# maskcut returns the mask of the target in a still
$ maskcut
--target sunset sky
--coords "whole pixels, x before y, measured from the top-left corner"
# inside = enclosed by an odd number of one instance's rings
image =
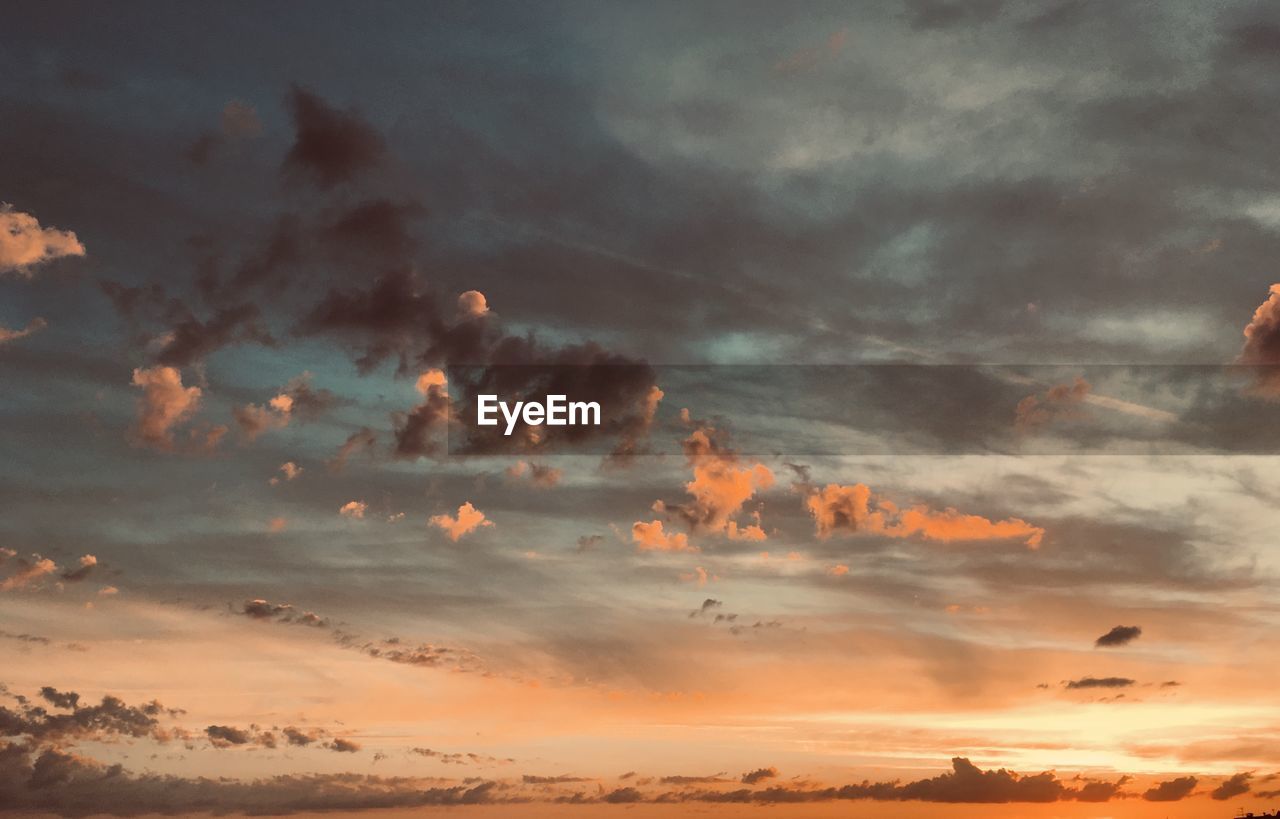
[[[1280,8],[1264,3],[907,0],[881,3],[17,3],[0,10],[0,810],[40,816],[264,814],[388,817],[886,817],[890,819],[1188,819],[1280,810],[1280,293]],[[473,424],[477,390],[536,397],[550,385],[604,404],[604,425],[589,430],[522,427],[511,438]]]

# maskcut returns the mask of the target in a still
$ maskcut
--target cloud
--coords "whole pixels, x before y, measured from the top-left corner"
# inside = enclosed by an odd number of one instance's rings
[[[35,216],[15,210],[10,204],[0,203],[0,274],[13,273],[21,277],[30,278],[34,275],[33,268],[45,262],[62,257],[85,255],[85,248],[74,232],[41,226]]]
[[[1095,640],[1095,647],[1113,647],[1126,645],[1141,636],[1143,630],[1138,626],[1116,626],[1109,631]]]
[[[700,616],[713,609],[720,608],[723,606],[723,601],[712,598],[705,598],[699,608],[692,611],[688,617],[692,618]]]
[[[335,456],[326,463],[327,468],[332,472],[342,472],[351,456],[361,452],[366,452],[372,455],[377,442],[377,435],[367,427],[362,427],[361,429],[351,434],[339,448]]]
[[[1078,788],[1067,785],[1050,772],[1024,776],[1004,769],[982,770],[965,758],[957,757],[952,760],[952,771],[934,777],[908,782],[866,782],[835,787],[815,788],[776,786],[751,790],[691,790],[662,794],[651,800],[658,802],[691,802],[776,804],[822,802],[842,800],[907,801],[954,804],[1048,803],[1063,801],[1102,802],[1119,795],[1119,783],[1088,783]]]
[[[837,533],[865,533],[904,539],[917,535],[925,539],[943,542],[1022,539],[1029,548],[1038,548],[1045,531],[1018,518],[995,521],[976,515],[963,514],[951,507],[940,512],[921,505],[901,510],[891,501],[873,496],[871,489],[863,484],[846,485],[828,484],[822,489],[811,492],[806,500],[806,505],[816,524],[816,535],[823,540]]]
[[[250,138],[259,136],[262,131],[262,124],[254,106],[237,99],[233,99],[226,104],[222,110],[220,120],[223,133],[229,137],[238,138]]]
[[[226,747],[249,744],[253,739],[253,735],[245,730],[223,725],[210,725],[205,729],[205,733],[215,747]]]
[[[1192,775],[1162,782],[1142,793],[1142,799],[1153,802],[1168,802],[1179,801],[1191,795],[1198,783],[1198,779]]]
[[[1268,298],[1256,308],[1252,318],[1243,331],[1245,341],[1237,359],[1239,363],[1250,365],[1267,365],[1280,364],[1280,283],[1270,285]]]
[[[1260,367],[1253,390],[1256,394],[1266,397],[1280,396],[1280,376],[1275,365],[1280,365],[1280,283],[1270,285],[1268,298],[1257,307],[1250,321],[1243,330],[1245,341],[1237,359],[1238,364]]]
[[[761,768],[742,774],[741,783],[749,785],[754,785],[767,779],[777,778],[779,774],[777,769],[773,767]]]
[[[134,430],[135,438],[140,444],[163,451],[172,451],[174,447],[174,428],[192,417],[199,408],[202,393],[199,387],[184,387],[179,369],[167,366],[159,366],[152,369],[134,369],[131,384],[144,390],[137,403],[138,415]]]
[[[47,323],[45,319],[37,317],[29,321],[25,327],[20,330],[16,330],[0,326],[0,344],[3,344],[14,341],[33,335],[47,327]]]
[[[307,90],[294,86],[288,96],[288,103],[295,130],[294,142],[284,160],[284,169],[303,175],[321,188],[330,188],[349,181],[378,164],[387,151],[380,134],[354,112],[335,109]]]
[[[304,469],[291,460],[280,465],[278,470],[282,475],[284,481],[293,481],[303,473]],[[280,484],[281,478],[274,476],[268,481],[272,485]]]
[[[469,290],[460,294],[458,298],[458,307],[459,315],[464,318],[478,318],[490,312],[485,295],[477,290]]]
[[[670,533],[664,532],[664,523],[660,520],[654,520],[648,523],[641,521],[635,522],[632,527],[632,540],[637,544],[637,548],[642,551],[661,551],[670,552],[699,551],[697,547],[690,546],[687,534],[681,533]]]
[[[311,386],[312,373],[305,372],[293,379],[263,406],[250,404],[234,408],[233,415],[245,439],[251,442],[265,431],[286,427],[295,417],[305,421],[314,420],[339,403],[339,399],[327,389],[316,389]]]
[[[1080,679],[1067,681],[1064,688],[1071,690],[1100,689],[1113,689],[1130,687],[1136,684],[1136,680],[1119,677],[1105,677],[1101,678],[1085,677]]]
[[[465,502],[458,508],[456,517],[445,514],[433,515],[429,520],[429,525],[434,526],[444,531],[452,541],[457,541],[467,534],[481,527],[494,526],[493,522],[487,519],[483,512],[477,509],[469,502]]]
[[[253,441],[265,431],[286,427],[289,423],[291,402],[287,396],[276,396],[266,407],[250,404],[233,408],[233,416],[245,441]]]
[[[436,454],[440,449],[440,444],[436,436],[437,431],[444,428],[450,419],[451,405],[445,373],[441,369],[431,368],[420,374],[414,384],[417,390],[425,399],[408,414],[396,413],[393,417],[396,457],[412,459]]]
[[[353,500],[346,503],[338,510],[341,516],[354,519],[363,519],[368,508],[368,504],[362,501]]]
[[[66,582],[78,582],[84,580],[91,573],[98,563],[97,558],[93,555],[85,554],[79,560],[76,569],[68,569],[61,574],[61,579]]]
[[[727,532],[732,519],[756,492],[773,486],[775,476],[768,467],[760,463],[740,464],[736,455],[720,442],[720,436],[715,429],[704,425],[693,431],[682,445],[689,463],[693,469],[693,479],[685,484],[685,489],[694,498],[691,503],[670,507],[686,520],[693,530],[720,533]]]
[[[339,737],[332,740],[326,747],[336,752],[345,753],[355,753],[361,750],[361,746],[357,743],[351,740]]]
[[[541,464],[533,463],[521,460],[514,463],[504,471],[507,476],[514,479],[524,479],[535,487],[544,489],[553,487],[558,484],[562,476],[562,470]]]
[[[15,744],[0,743],[0,793],[6,794],[6,807],[25,812],[52,813],[70,818],[101,813],[119,816],[136,816],[148,814],[243,813],[254,815],[273,815],[315,811],[340,813],[389,808],[490,804],[500,802],[496,781],[482,781],[443,787],[430,780],[411,777],[382,777],[352,773],[278,775],[249,780],[131,773],[118,764],[110,766],[50,748],[31,749]],[[342,743],[351,744],[348,740],[334,740],[329,747]]]
[[[1234,775],[1224,781],[1216,788],[1210,792],[1211,799],[1224,801],[1249,792],[1251,788],[1252,773],[1243,772]]]
[[[1079,405],[1084,401],[1091,391],[1090,383],[1078,376],[1073,383],[1054,385],[1042,394],[1028,395],[1017,404],[1015,412],[1015,427],[1024,431],[1028,431],[1043,427],[1061,419],[1080,417]]]
[[[65,713],[51,713],[42,707],[30,704],[25,698],[19,698],[16,709],[0,705],[0,735],[7,737],[26,737],[34,742],[59,741],[78,739],[103,740],[114,736],[150,737],[163,741],[175,736],[174,730],[160,727],[159,717],[176,713],[153,701],[140,706],[130,706],[118,698],[110,695],[104,696],[98,704],[80,705],[81,697],[77,692],[65,692],[46,686],[39,692],[42,698]]]
[[[11,591],[28,587],[37,583],[42,579],[56,572],[58,567],[52,560],[33,554],[30,559],[20,557],[16,562],[16,569],[11,575],[0,581],[0,592]]]
[[[310,611],[298,611],[293,605],[285,603],[273,604],[266,600],[261,598],[245,601],[238,613],[256,620],[272,620],[278,622],[321,628],[326,628],[330,625],[328,620]]]

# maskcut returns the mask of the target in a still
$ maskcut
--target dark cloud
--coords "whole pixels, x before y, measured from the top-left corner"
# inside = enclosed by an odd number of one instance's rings
[[[0,706],[0,737],[27,737],[36,742],[83,738],[98,739],[115,736],[164,738],[169,735],[161,726],[160,717],[173,714],[156,701],[139,706],[129,706],[117,697],[107,695],[96,705],[80,705],[80,695],[75,692],[63,692],[47,687],[41,690],[42,697],[66,713],[50,713],[41,707],[19,700],[15,708]]]
[[[210,725],[204,731],[215,747],[224,747],[249,744],[253,739],[253,734],[243,729],[220,725]]]
[[[13,743],[0,743],[0,790],[8,809],[70,817],[95,815],[132,816],[161,813],[167,814],[241,812],[253,815],[285,814],[316,811],[359,811],[380,808],[489,804],[502,801],[497,782],[487,781],[442,788],[422,779],[399,777],[388,778],[350,773],[276,776],[244,781],[151,774],[134,774],[117,765],[108,766],[54,749],[32,750]]]
[[[309,611],[299,611],[290,604],[284,603],[273,604],[263,599],[246,600],[237,613],[258,620],[272,620],[277,622],[321,628],[328,628],[329,620]]]
[[[1113,647],[1127,645],[1142,635],[1142,629],[1138,626],[1116,626],[1095,640],[1095,647]]]
[[[339,737],[332,740],[326,747],[336,752],[345,753],[355,753],[361,750],[361,746],[357,743],[348,739]]]
[[[382,136],[356,113],[333,108],[315,94],[295,85],[290,91],[287,101],[295,129],[295,140],[284,160],[285,170],[301,173],[323,189],[350,181],[377,164],[385,155],[386,147]]]
[[[725,778],[723,772],[711,775],[672,775],[664,776],[659,779],[659,784],[676,785],[689,785],[700,784],[721,783],[733,781]]]
[[[1168,802],[1179,801],[1191,795],[1198,783],[1198,779],[1192,775],[1162,782],[1150,788],[1142,794],[1142,799],[1153,802]]]
[[[585,782],[586,781],[592,781],[587,778],[569,775],[542,776],[525,774],[521,777],[524,784],[541,785]]]
[[[377,435],[369,427],[364,427],[350,435],[339,448],[334,457],[325,463],[331,472],[341,472],[345,467],[349,459],[357,453],[364,452],[373,457],[377,441]]]
[[[1136,684],[1136,680],[1119,677],[1105,677],[1101,678],[1086,677],[1065,682],[1065,688],[1072,690],[1093,689],[1113,689],[1130,687]]]
[[[778,772],[776,768],[772,767],[766,767],[753,770],[743,774],[741,778],[741,783],[749,785],[754,785],[762,781],[778,777]]]
[[[1251,788],[1252,774],[1247,772],[1236,774],[1220,783],[1218,787],[1214,788],[1210,793],[1211,798],[1215,800],[1224,801],[1249,792]]]
[[[935,777],[904,783],[892,782],[870,783],[823,788],[776,786],[761,789],[728,791],[697,790],[666,793],[654,798],[659,802],[704,802],[780,804],[844,800],[913,801],[944,803],[1001,804],[1006,803],[1044,803],[1078,800],[1098,802],[1119,795],[1118,785],[1109,787],[1106,783],[1089,783],[1081,788],[1070,787],[1051,772],[1023,776],[1005,769],[983,771],[964,758],[954,758],[952,771]]]

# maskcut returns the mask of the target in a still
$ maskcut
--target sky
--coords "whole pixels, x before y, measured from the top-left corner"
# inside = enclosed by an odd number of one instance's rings
[[[826,816],[963,819],[1208,817],[1280,810],[1280,545],[1280,275],[1279,10],[1267,3],[956,0],[796,4],[704,3],[115,3],[27,3],[4,10],[0,56],[0,813],[28,816],[262,815],[539,817]],[[533,399],[557,391],[603,405],[599,427],[496,430],[474,424],[478,393]]]

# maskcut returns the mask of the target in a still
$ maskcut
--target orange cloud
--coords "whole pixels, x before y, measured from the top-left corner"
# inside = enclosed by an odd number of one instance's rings
[[[435,389],[443,390],[447,384],[446,374],[441,369],[429,369],[421,374],[416,381],[415,386],[418,392],[423,395],[427,395]]]
[[[250,404],[234,408],[233,415],[245,440],[252,441],[266,431],[285,427],[289,424],[292,399],[286,395],[279,395],[269,401],[267,407]]]
[[[202,392],[197,386],[183,387],[180,371],[173,367],[161,366],[148,369],[134,369],[131,384],[143,389],[143,395],[138,401],[138,417],[134,431],[138,441],[144,445],[169,452],[174,448],[173,428],[191,417],[199,408]]]
[[[942,542],[1021,539],[1031,548],[1038,548],[1045,531],[1018,518],[995,521],[976,515],[962,514],[953,508],[938,511],[919,505],[902,511],[890,501],[873,497],[870,488],[863,484],[845,485],[829,484],[824,488],[809,495],[805,504],[815,521],[817,537],[825,539],[837,532],[863,532],[897,538],[904,538],[918,535],[926,539]]]
[[[465,502],[458,508],[456,517],[445,514],[432,516],[429,520],[429,524],[442,530],[455,542],[465,535],[481,527],[494,526],[493,522],[487,519],[483,512],[477,509],[469,502]]]
[[[665,533],[663,523],[660,519],[647,523],[640,521],[635,522],[632,527],[632,539],[641,551],[700,551],[695,547],[691,547],[688,541],[688,536],[683,533]]]
[[[293,461],[282,463],[278,470],[283,474],[283,481],[292,481],[302,474],[304,470]],[[277,476],[269,479],[269,484],[274,485],[278,485],[281,481],[281,477]]]
[[[693,502],[681,506],[677,509],[693,529],[712,532],[726,532],[732,519],[756,492],[771,487],[775,481],[771,469],[760,463],[741,465],[734,454],[717,443],[714,429],[702,427],[694,430],[684,443],[684,450],[693,470],[694,479],[685,484],[685,489],[693,498]]]
[[[85,248],[74,232],[42,227],[35,216],[15,210],[11,205],[0,203],[0,274],[12,272],[25,278],[33,277],[32,268],[44,262],[65,256],[84,256]]]
[[[57,571],[57,566],[52,560],[33,554],[30,560],[20,559],[17,563],[17,570],[11,575],[0,582],[0,592],[24,588]]]
[[[465,318],[474,318],[486,315],[489,311],[486,298],[483,293],[476,290],[469,290],[460,294],[458,298],[458,307],[460,315]]]
[[[344,517],[355,519],[363,519],[368,508],[368,504],[362,501],[353,500],[343,505],[339,510],[339,514]]]

